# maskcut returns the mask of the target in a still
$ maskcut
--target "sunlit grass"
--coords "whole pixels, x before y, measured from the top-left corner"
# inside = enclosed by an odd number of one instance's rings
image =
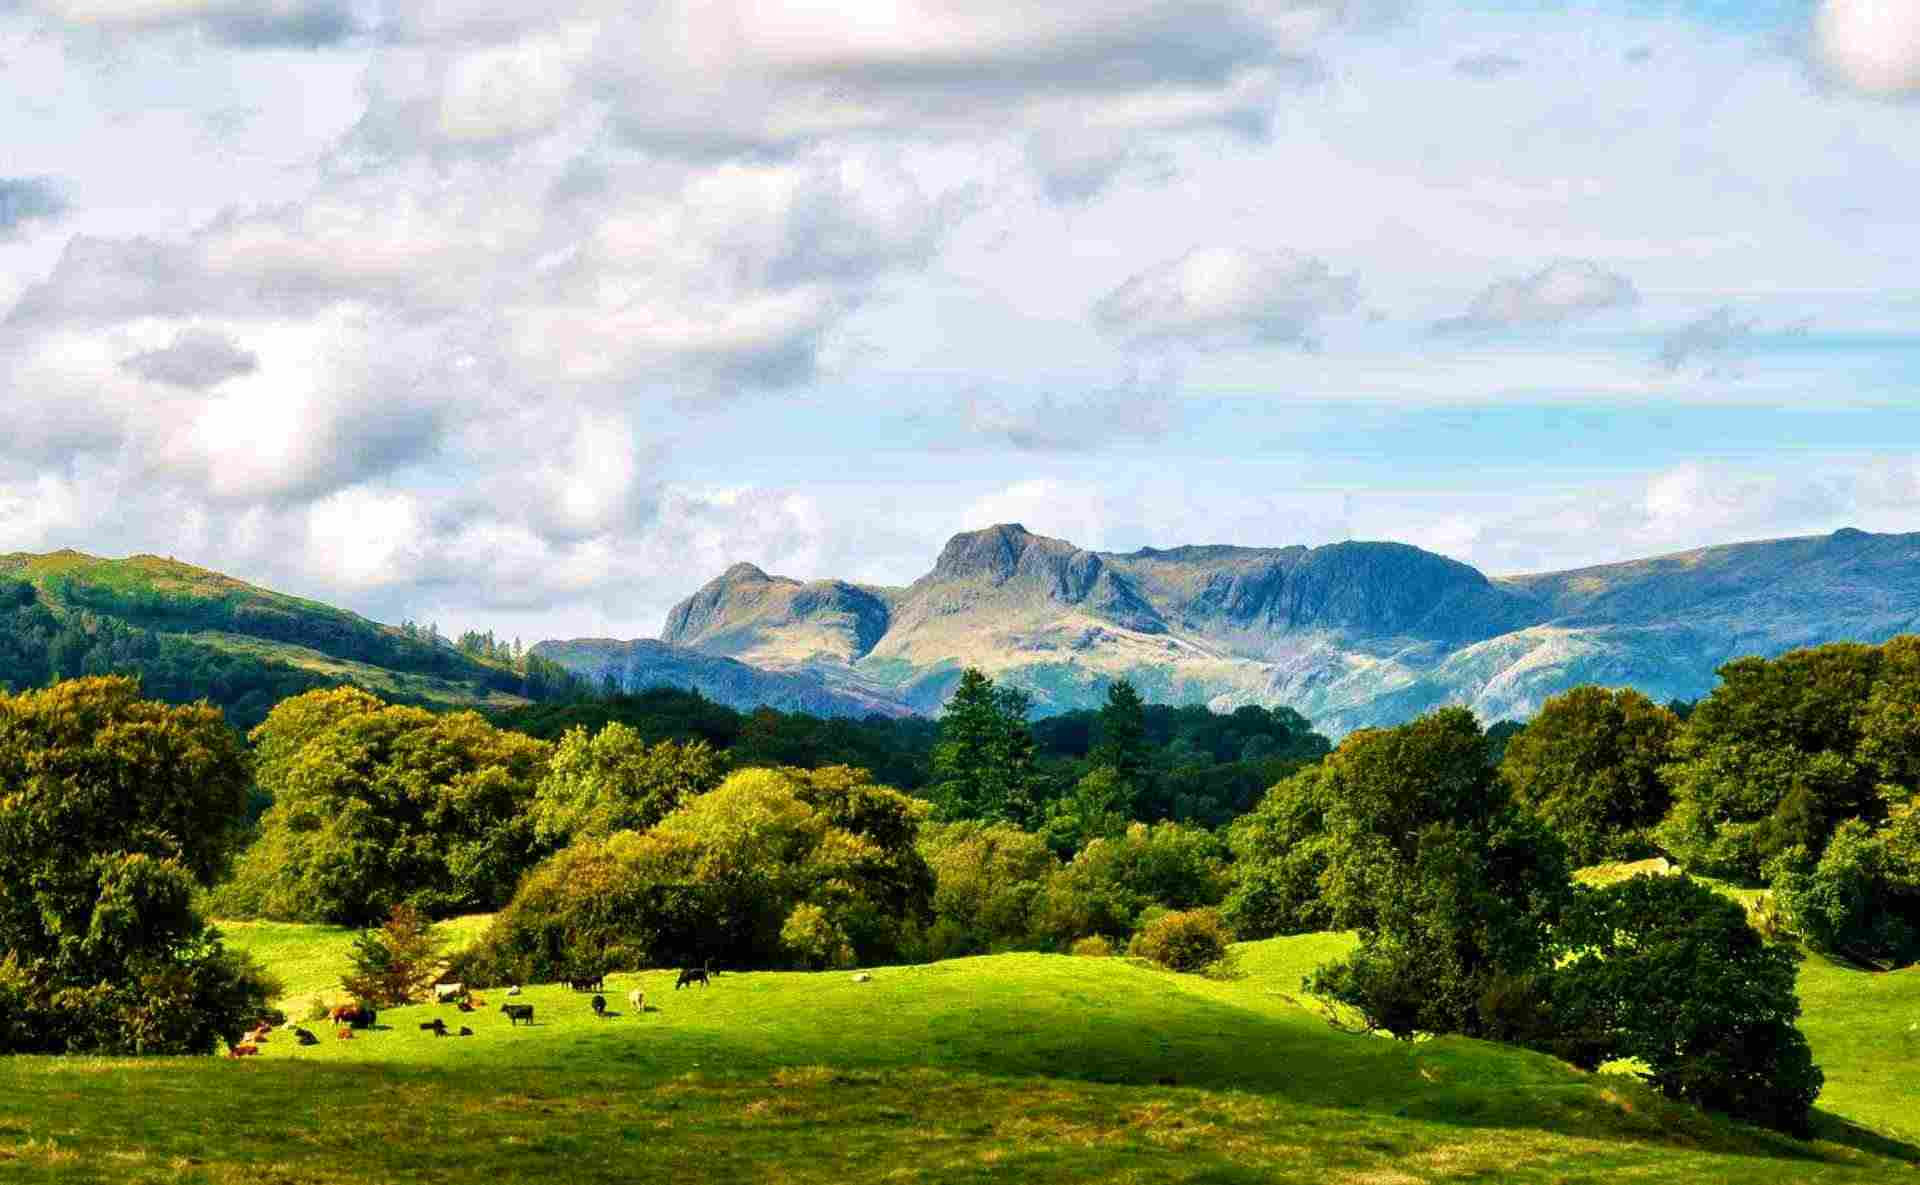
[[[492,991],[480,1012],[424,1005],[382,1012],[380,1029],[305,1047],[275,1033],[259,1059],[142,1061],[21,1058],[0,1062],[0,1178],[55,1181],[318,1182],[880,1181],[1535,1182],[1869,1182],[1915,1177],[1904,1158],[1920,1054],[1899,1038],[1920,977],[1874,977],[1813,962],[1805,974],[1810,1036],[1831,1080],[1820,1140],[1806,1145],[1677,1107],[1623,1077],[1585,1075],[1543,1056],[1455,1038],[1409,1044],[1332,1032],[1299,996],[1300,977],[1352,940],[1321,934],[1241,946],[1239,978],[1221,981],[1174,975],[1123,960],[1016,954],[874,971],[868,984],[841,972],[720,974],[711,987],[674,990],[670,971],[612,977],[604,993],[614,1017],[595,1019],[585,993],[534,985],[517,999],[535,1005],[535,1026],[509,1026]],[[257,925],[228,930],[302,992],[330,987],[350,935],[334,928]],[[438,1015],[476,1035],[438,1039],[417,1024]],[[649,1009],[635,1014],[624,997],[639,985]]]

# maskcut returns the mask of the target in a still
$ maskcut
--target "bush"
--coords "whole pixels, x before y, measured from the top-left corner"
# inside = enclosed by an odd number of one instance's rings
[[[1080,939],[1073,943],[1070,949],[1071,955],[1083,957],[1111,957],[1114,953],[1114,946],[1107,938],[1095,935]]]
[[[1140,930],[1130,944],[1129,953],[1179,972],[1199,972],[1224,960],[1233,937],[1215,908],[1165,913]]]

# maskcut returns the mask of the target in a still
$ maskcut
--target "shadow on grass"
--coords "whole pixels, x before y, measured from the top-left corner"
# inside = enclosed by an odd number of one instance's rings
[[[1816,1109],[1814,1123],[1815,1134],[1818,1139],[1845,1146],[1869,1155],[1900,1161],[1912,1166],[1920,1167],[1920,1146],[1874,1131],[1841,1116]]]

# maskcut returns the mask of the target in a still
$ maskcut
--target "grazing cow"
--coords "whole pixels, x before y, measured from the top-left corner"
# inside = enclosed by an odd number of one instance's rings
[[[458,1031],[458,1037],[470,1037],[474,1035],[474,1031],[470,1027],[462,1026]]]
[[[434,985],[433,990],[436,1003],[444,1003],[462,998],[467,994],[463,984],[459,983],[444,983]]]
[[[577,991],[599,991],[604,990],[604,974],[600,973],[589,975],[578,975],[568,978],[567,983],[571,989]]]
[[[627,1001],[630,1007],[637,1013],[645,1013],[645,1001],[644,992],[637,988],[629,991],[627,995]]]
[[[342,1040],[350,1040],[354,1039],[354,1033],[352,1029],[347,1027],[342,1027],[337,1029],[336,1034],[337,1039]]]
[[[343,1022],[356,1029],[373,1027],[378,1015],[374,1009],[358,1004],[350,1006],[338,1006],[331,1010],[330,1019],[337,1023]]]
[[[249,1042],[244,1042],[230,1047],[229,1056],[233,1058],[238,1058],[248,1056],[257,1056],[260,1052],[257,1045]]]
[[[294,1034],[299,1046],[310,1046],[318,1043],[318,1038],[311,1032],[303,1028],[295,1028]]]
[[[510,1021],[510,1026],[524,1021],[529,1025],[533,1024],[534,1005],[528,1004],[503,1004],[500,1010],[508,1016]]]
[[[699,968],[690,968],[684,969],[680,972],[675,985],[676,992],[680,987],[697,982],[704,987],[709,986],[710,971],[706,965]]]
[[[444,1019],[436,1018],[429,1022],[420,1023],[418,1027],[423,1031],[432,1031],[438,1036],[446,1036],[446,1025]]]
[[[591,999],[590,1004],[593,1011],[597,1017],[604,1019],[606,1015],[606,1001],[603,995],[596,994]]]

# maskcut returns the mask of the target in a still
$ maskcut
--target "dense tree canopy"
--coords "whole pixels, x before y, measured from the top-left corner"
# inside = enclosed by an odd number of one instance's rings
[[[631,727],[615,722],[590,736],[584,728],[569,729],[556,747],[534,799],[533,818],[537,839],[555,848],[581,836],[603,837],[622,830],[643,830],[654,825],[684,801],[718,787],[728,768],[725,758],[702,739],[681,743],[663,739],[649,747]]]
[[[544,742],[496,728],[471,711],[437,715],[417,708],[389,706],[362,691],[340,689],[311,693],[283,702],[251,736],[260,753],[257,780],[274,802],[260,822],[260,836],[216,901],[218,908],[236,915],[363,925],[385,917],[396,904],[408,903],[432,916],[496,908],[508,899],[518,878],[538,857],[531,808],[551,750]]]
[[[707,960],[724,967],[820,966],[891,959],[926,925],[933,887],[931,874],[915,845],[926,806],[869,780],[861,771],[834,767],[815,771],[756,769],[733,773],[716,789],[688,799],[651,829],[578,840],[533,871],[466,961],[465,974],[477,979],[551,980],[578,968],[699,964]]]
[[[1861,818],[1874,827],[1886,818],[1888,803],[1878,789],[1882,764],[1897,765],[1903,735],[1920,728],[1920,722],[1889,711],[1872,751],[1887,754],[1883,762],[1869,757],[1861,729],[1882,670],[1883,652],[1877,647],[1838,644],[1787,653],[1775,659],[1743,658],[1720,667],[1721,683],[1695,709],[1675,740],[1675,761],[1666,771],[1674,796],[1673,811],[1655,834],[1661,845],[1691,867],[1722,876],[1758,880],[1769,861],[1785,856],[1817,860],[1835,829],[1847,819]]]
[[[1538,714],[1505,746],[1498,772],[1518,802],[1540,816],[1566,843],[1576,866],[1612,859],[1636,860],[1652,852],[1647,832],[1664,818],[1672,800],[1660,772],[1670,758],[1679,718],[1635,691],[1587,686],[1548,699]]]
[[[70,680],[48,690],[0,697],[0,1051],[207,1052],[263,1009],[272,988],[242,959],[224,950],[217,934],[193,912],[192,895],[221,872],[238,837],[246,800],[247,764],[238,739],[210,706],[175,707],[144,700],[130,678]]]

